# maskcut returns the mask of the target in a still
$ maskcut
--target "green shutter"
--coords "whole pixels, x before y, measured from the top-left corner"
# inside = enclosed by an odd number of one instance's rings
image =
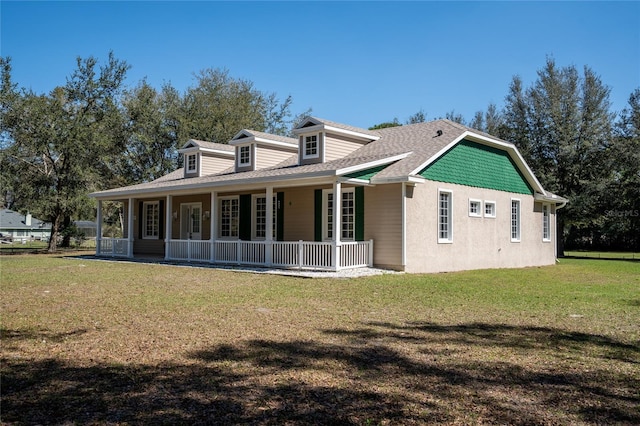
[[[142,239],[143,227],[143,202],[139,202],[138,219],[138,239]]]
[[[322,241],[322,203],[323,199],[322,194],[322,189],[316,189],[314,195],[314,241]]]
[[[284,241],[284,192],[276,192],[277,212],[277,216],[276,218],[277,222],[276,229],[277,235],[275,236],[277,241]]]
[[[161,241],[164,237],[164,230],[165,226],[164,221],[165,213],[164,204],[164,200],[160,200],[159,203],[159,232],[159,238]]]
[[[355,237],[356,241],[364,241],[364,187],[356,187],[355,190]]]
[[[239,195],[239,239],[247,241],[251,240],[251,195],[249,194]]]

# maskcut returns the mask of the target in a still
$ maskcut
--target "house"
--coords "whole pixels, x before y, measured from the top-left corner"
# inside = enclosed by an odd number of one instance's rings
[[[97,231],[97,226],[96,222],[92,221],[84,220],[77,220],[72,222],[76,228],[78,234],[87,239],[95,239]]]
[[[190,139],[179,152],[184,156],[184,167],[151,182],[97,192],[90,195],[98,200],[98,255],[133,257],[159,256],[169,260],[332,270],[369,266],[412,272],[433,272],[488,268],[504,268],[554,264],[556,257],[556,213],[568,200],[545,191],[513,144],[448,120],[441,120],[372,131],[309,116],[293,129],[294,139],[246,129],[238,132],[227,145]],[[126,215],[124,239],[101,237],[102,201],[122,201]]]
[[[0,232],[2,239],[11,240],[48,240],[51,232],[51,225],[33,217],[29,212],[25,215],[8,209],[0,209]]]

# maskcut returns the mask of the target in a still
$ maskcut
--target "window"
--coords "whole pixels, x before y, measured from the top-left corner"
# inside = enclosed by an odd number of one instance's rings
[[[187,168],[187,172],[191,173],[196,172],[197,172],[197,154],[188,154],[186,157]]]
[[[253,239],[266,239],[266,214],[267,208],[266,197],[263,193],[262,195],[254,195],[253,200],[253,207],[252,211],[254,216],[253,221],[254,225],[253,232]],[[272,206],[272,237],[275,241],[277,233],[277,200],[274,195]]]
[[[550,216],[549,205],[547,204],[543,204],[542,207],[542,216],[543,224],[542,222],[543,236],[543,241],[549,241],[551,240],[550,229]]]
[[[469,216],[474,217],[482,217],[482,210],[481,212],[482,206],[481,208],[482,204],[481,200],[469,199]]]
[[[305,136],[304,141],[304,149],[303,154],[304,152],[303,158],[316,158],[319,156],[318,141],[318,135],[311,135],[309,136]]]
[[[441,191],[439,192],[438,215],[438,243],[448,243],[452,242],[452,192]]]
[[[240,147],[239,148],[239,165],[242,166],[247,166],[251,164],[251,146],[242,146]]]
[[[219,235],[223,238],[237,238],[239,229],[239,200],[236,196],[231,198],[220,198],[220,230]]]
[[[488,218],[495,218],[496,216],[496,202],[494,201],[485,201],[484,204],[484,216]]]
[[[326,202],[325,202],[327,218],[326,223],[325,239],[329,240],[333,240],[333,201],[334,197],[332,192],[326,192]]]
[[[355,192],[354,188],[349,188],[342,191],[340,216],[341,220],[341,231],[340,236],[341,240],[351,241],[355,240]],[[334,236],[333,232],[334,226],[334,195],[332,190],[325,190],[324,193],[325,219],[324,224],[324,240],[332,240]]]
[[[520,200],[512,199],[511,204],[511,242],[519,242],[521,237],[520,228]]]
[[[342,231],[341,236],[342,240],[355,240],[355,194],[353,189],[349,189],[344,191],[342,195],[341,224]]]
[[[142,221],[143,231],[142,235],[143,239],[159,239],[159,201],[153,202],[144,202],[143,204]]]

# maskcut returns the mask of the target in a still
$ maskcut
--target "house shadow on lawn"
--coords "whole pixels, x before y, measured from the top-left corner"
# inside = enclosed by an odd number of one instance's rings
[[[148,424],[381,424],[471,423],[528,424],[640,424],[640,380],[637,368],[606,368],[606,360],[627,366],[638,365],[640,346],[621,342],[606,337],[547,328],[486,324],[441,325],[426,323],[405,324],[365,323],[358,330],[334,329],[323,331],[327,339],[283,341],[262,339],[215,346],[187,354],[185,362],[162,365],[98,365],[86,367],[55,359],[37,361],[4,358],[2,365],[2,421],[15,424],[110,423]],[[579,366],[553,371],[544,368],[544,361],[528,365],[505,360],[465,355],[465,349],[475,355],[491,348],[502,348],[547,356],[569,357],[579,353],[598,358],[597,368],[584,369]],[[18,332],[8,332],[5,339],[21,338]]]

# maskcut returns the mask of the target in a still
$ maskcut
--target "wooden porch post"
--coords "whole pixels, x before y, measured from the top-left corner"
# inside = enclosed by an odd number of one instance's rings
[[[98,257],[101,253],[102,228],[102,200],[98,200],[97,207],[97,214],[96,219],[97,223],[96,236],[96,254]]]
[[[167,195],[166,205],[165,220],[166,221],[165,225],[166,229],[165,236],[165,260],[170,260],[170,245],[172,234],[171,236],[172,230],[172,223],[173,219],[172,212],[172,203],[173,195]]]
[[[333,186],[334,199],[333,212],[333,224],[334,256],[335,262],[334,269],[337,270],[340,268],[341,237],[341,211],[342,213],[341,205],[341,182],[336,179]]]
[[[266,210],[265,227],[266,225],[265,234],[265,263],[268,267],[272,265],[272,257],[273,235],[273,187],[269,186],[266,189]]]
[[[217,192],[213,191],[211,192],[210,211],[210,262],[214,263],[216,258],[215,247],[217,224]]]
[[[133,215],[134,199],[129,197],[128,202],[128,212],[127,219],[128,217],[127,234],[127,257],[132,258],[133,256],[134,234],[133,227],[134,229],[133,219]],[[139,211],[139,216],[141,213]]]

